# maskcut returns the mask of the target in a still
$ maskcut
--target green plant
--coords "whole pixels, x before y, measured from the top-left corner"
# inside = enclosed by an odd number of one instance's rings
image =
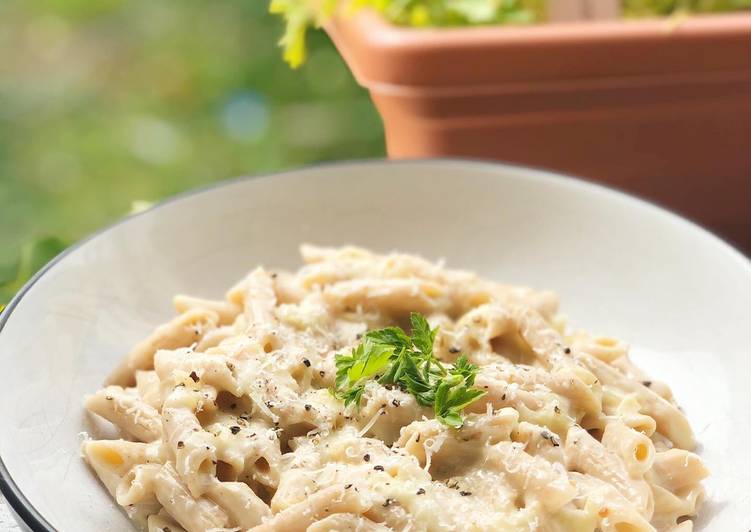
[[[433,352],[434,341],[438,328],[431,329],[425,317],[413,312],[410,317],[411,337],[398,327],[391,327],[367,332],[361,343],[348,354],[336,355],[337,378],[333,394],[344,402],[345,406],[352,404],[358,407],[368,381],[374,381],[386,386],[394,386],[414,396],[417,403],[426,407],[433,407],[436,419],[440,422],[454,428],[460,428],[464,422],[462,415],[463,409],[484,395],[486,391],[473,387],[478,367],[470,363],[464,355],[460,355],[452,366],[446,366],[436,358]]]
[[[374,9],[396,24],[415,27],[476,25],[491,24],[521,24],[539,21],[544,15],[544,7],[546,0],[354,0],[350,1],[334,0],[271,0],[270,11],[283,17],[287,26],[279,44],[284,48],[284,58],[294,68],[303,63],[306,57],[306,32],[311,27],[320,27],[337,9],[341,9],[345,15],[364,8]]]
[[[283,47],[285,60],[294,68],[302,64],[306,57],[306,32],[311,27],[320,28],[335,11],[340,10],[346,15],[363,8],[373,9],[395,24],[414,27],[429,27],[507,24],[526,24],[545,21],[549,0],[270,0],[270,11],[284,18],[286,27],[279,44]],[[737,10],[751,7],[751,0],[623,0],[623,12],[626,17],[668,15],[678,12],[713,12]]]

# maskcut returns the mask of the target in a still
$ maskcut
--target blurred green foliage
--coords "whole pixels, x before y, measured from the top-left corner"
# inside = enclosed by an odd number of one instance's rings
[[[45,237],[47,238],[32,239],[25,243],[17,260],[14,264],[6,264],[0,265],[0,302],[9,300],[35,272],[42,268],[45,264],[66,248],[67,244],[55,237]]]
[[[268,3],[260,0],[0,0],[0,250],[0,303],[7,301],[22,280],[59,250],[58,242],[72,242],[129,212],[135,200],[153,201],[193,187],[237,175],[271,171],[315,161],[383,155],[382,124],[365,91],[359,87],[324,34],[312,35],[314,51],[305,67],[293,72],[282,60],[277,44],[283,23],[267,13]]]

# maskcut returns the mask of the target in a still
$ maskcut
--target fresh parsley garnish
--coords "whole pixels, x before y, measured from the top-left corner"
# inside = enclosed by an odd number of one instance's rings
[[[408,335],[400,327],[391,327],[367,332],[359,345],[352,350],[351,354],[337,355],[335,359],[337,372],[334,395],[344,401],[345,405],[359,405],[366,383],[372,379],[383,385],[395,386],[412,395],[420,405],[434,408],[436,418],[442,423],[454,428],[460,428],[463,424],[462,412],[465,407],[483,396],[486,392],[473,386],[478,367],[470,363],[465,355],[460,355],[453,366],[446,366],[433,355],[433,347],[438,328],[431,329],[425,317],[417,313],[412,313],[410,319],[412,334]]]

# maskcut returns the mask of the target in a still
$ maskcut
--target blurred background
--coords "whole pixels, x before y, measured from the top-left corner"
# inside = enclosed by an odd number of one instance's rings
[[[268,13],[268,0],[0,0],[0,250],[0,309],[37,269],[68,245],[115,220],[175,193],[235,176],[268,172],[319,161],[385,156],[383,124],[366,90],[359,86],[324,32],[308,32],[308,60],[296,71],[283,61],[278,42],[285,30],[282,18]],[[724,23],[735,32],[722,39],[677,38],[674,31],[692,11],[751,10],[751,0],[624,0],[624,17],[667,15],[653,40],[621,57],[622,72],[635,73],[648,60],[664,61],[668,81],[660,89],[620,87],[624,106],[605,130],[598,115],[588,122],[590,92],[574,90],[565,102],[585,119],[557,125],[555,113],[546,111],[555,97],[527,110],[534,119],[526,131],[511,119],[508,131],[499,126],[445,127],[428,114],[454,113],[441,97],[410,100],[394,114],[415,117],[413,130],[397,115],[387,133],[405,138],[390,142],[393,156],[418,156],[450,153],[483,157],[482,139],[500,159],[551,168],[609,182],[660,202],[704,223],[747,251],[751,250],[751,210],[748,206],[751,115],[751,18]],[[383,3],[397,9],[391,18],[411,25],[534,22],[543,0],[466,1],[450,3],[462,12],[445,12],[443,1],[402,0]],[[538,65],[551,55],[544,49],[521,47],[537,54],[528,59],[490,51],[498,72],[509,72],[518,61],[519,81],[526,82],[524,65]],[[301,55],[300,1],[276,0],[289,19],[287,49]],[[497,100],[459,101],[483,119],[487,105],[501,107],[503,95]],[[617,5],[617,0],[557,0],[559,5]],[[595,68],[612,61],[592,60],[594,49],[574,47],[573,62],[585,54]],[[547,66],[552,81],[567,77],[568,64]],[[380,104],[375,89],[374,98],[384,109],[401,107],[382,94]],[[693,86],[686,83],[682,65],[698,76]],[[509,115],[518,112],[520,99],[508,101]],[[449,70],[443,55],[437,53],[438,70]],[[681,93],[683,107],[676,113],[671,106]],[[398,153],[415,140],[422,147]],[[424,61],[412,73],[428,71]]]
[[[305,65],[294,71],[283,61],[277,42],[282,32],[282,20],[267,13],[268,2],[257,0],[0,0],[0,250],[0,304],[7,301],[31,273],[68,244],[140,207],[181,191],[234,176],[277,170],[322,160],[384,156],[382,124],[365,90],[359,87],[323,32],[311,34],[311,54]]]

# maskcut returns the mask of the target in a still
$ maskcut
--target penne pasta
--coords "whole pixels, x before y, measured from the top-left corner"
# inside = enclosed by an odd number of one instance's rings
[[[701,482],[709,473],[693,449],[693,432],[667,385],[649,378],[629,360],[628,345],[620,339],[567,330],[554,293],[498,283],[409,254],[378,254],[359,247],[328,248],[305,245],[300,249],[305,265],[295,273],[255,268],[218,300],[179,295],[173,301],[177,316],[136,345],[109,377],[104,388],[85,398],[85,409],[119,427],[124,440],[86,440],[81,454],[114,500],[140,528],[153,532],[364,532],[409,531],[690,532],[705,495]]]

